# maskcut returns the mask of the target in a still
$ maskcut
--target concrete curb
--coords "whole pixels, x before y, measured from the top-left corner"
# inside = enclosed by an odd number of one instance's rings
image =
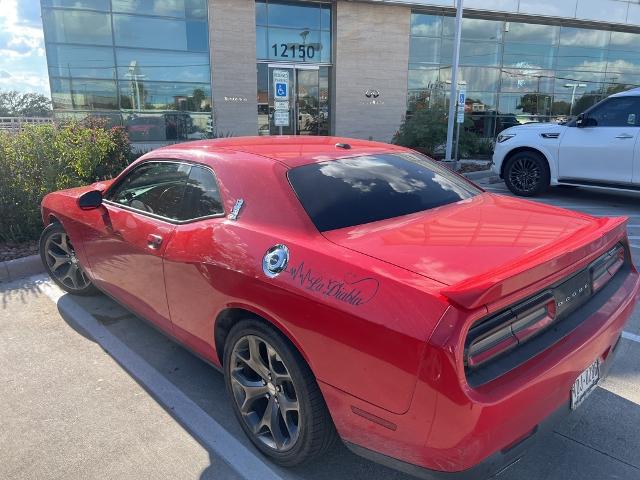
[[[485,170],[481,171],[463,173],[464,176],[470,180],[475,181],[485,179],[489,179],[489,183],[494,183],[493,180],[500,178],[491,170]]]
[[[0,282],[8,282],[33,275],[45,272],[44,266],[39,255],[30,256],[8,261],[0,262]]]

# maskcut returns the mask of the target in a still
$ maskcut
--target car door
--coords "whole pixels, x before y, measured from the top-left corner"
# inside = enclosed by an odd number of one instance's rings
[[[213,334],[212,328],[214,312],[218,311],[228,298],[223,292],[234,282],[229,280],[225,266],[229,264],[229,255],[242,251],[243,246],[233,236],[225,222],[223,205],[217,180],[212,169],[202,165],[192,165],[184,198],[181,220],[166,250],[164,263],[167,297],[174,329],[174,335],[186,345],[207,359],[215,361],[215,351],[212,346]]]
[[[169,310],[167,304],[163,267],[163,256],[167,245],[174,233],[191,166],[182,162],[160,161],[149,161],[141,164],[129,172],[106,192],[103,204],[104,208],[95,210],[95,218],[89,222],[90,227],[85,235],[84,245],[90,265],[92,277],[97,286],[141,316],[168,331],[172,332]]]
[[[640,97],[624,96],[610,98],[597,105],[585,114],[583,119],[576,122],[576,126],[568,127],[561,139],[558,170],[560,181],[573,181],[598,184],[602,183],[629,184],[632,180],[635,145],[638,138],[640,122]]]

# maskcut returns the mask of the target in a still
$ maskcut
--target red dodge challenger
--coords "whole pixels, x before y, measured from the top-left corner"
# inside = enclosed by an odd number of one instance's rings
[[[559,418],[578,407],[609,369],[625,323],[638,300],[640,280],[630,258],[625,218],[598,218],[523,200],[490,194],[414,151],[386,144],[341,138],[258,137],[204,141],[162,148],[142,156],[113,181],[47,194],[41,206],[46,228],[41,236],[41,256],[53,280],[69,293],[86,294],[103,291],[223,371],[237,420],[256,447],[275,462],[289,467],[325,453],[338,436],[357,454],[420,477],[481,478],[491,475],[518,461],[526,447]]]

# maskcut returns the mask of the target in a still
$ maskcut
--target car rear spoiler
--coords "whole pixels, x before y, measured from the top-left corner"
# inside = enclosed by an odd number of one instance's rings
[[[445,288],[440,292],[452,302],[467,309],[473,309],[488,304],[526,288],[574,265],[585,263],[585,259],[591,261],[617,243],[626,238],[627,217],[600,218],[594,226],[586,231],[582,230],[570,238],[541,249],[535,253]]]

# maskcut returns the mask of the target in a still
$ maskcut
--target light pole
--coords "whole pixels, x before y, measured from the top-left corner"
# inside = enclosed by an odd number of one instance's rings
[[[575,100],[576,90],[579,88],[586,88],[587,86],[586,84],[580,83],[567,83],[566,85],[565,83],[565,88],[571,88],[572,90],[572,94],[571,99],[569,116],[572,116],[572,112]]]
[[[452,61],[451,84],[449,104],[448,123],[447,133],[446,154],[445,161],[450,162],[452,161],[454,126],[456,108],[457,104],[458,72],[460,48],[461,33],[463,13],[463,0],[456,0],[456,22],[454,44]]]

